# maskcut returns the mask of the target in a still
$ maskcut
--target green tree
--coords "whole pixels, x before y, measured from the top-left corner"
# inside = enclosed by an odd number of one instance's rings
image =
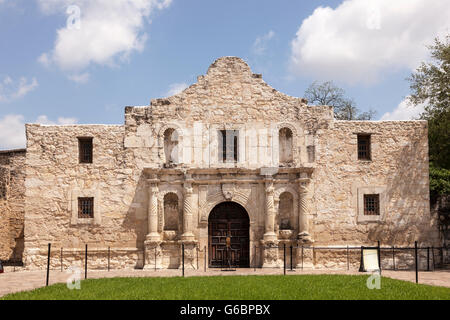
[[[314,81],[307,89],[304,94],[304,97],[308,100],[310,104],[333,106],[336,120],[370,120],[374,118],[377,113],[371,109],[367,112],[362,112],[357,108],[354,100],[350,98],[345,97],[345,91],[341,88],[337,87],[332,81],[328,81],[321,83]]]
[[[415,72],[408,78],[412,92],[408,99],[411,105],[416,106],[420,104],[424,104],[424,111],[419,118],[428,120],[429,144],[430,161],[438,168],[450,169],[450,65],[450,35],[446,35],[444,40],[436,38],[433,45],[428,46],[431,56],[431,62],[422,62]]]

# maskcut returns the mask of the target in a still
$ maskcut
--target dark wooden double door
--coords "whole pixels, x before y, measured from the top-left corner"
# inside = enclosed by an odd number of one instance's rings
[[[249,218],[245,209],[239,204],[232,202],[225,202],[216,206],[210,214],[209,219],[209,263],[210,267],[249,267]]]

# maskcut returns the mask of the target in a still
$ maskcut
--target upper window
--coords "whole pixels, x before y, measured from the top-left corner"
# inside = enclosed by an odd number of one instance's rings
[[[290,128],[283,128],[279,130],[279,159],[280,163],[289,163],[293,162],[293,134]]]
[[[219,161],[224,162],[238,162],[238,142],[239,130],[220,130],[218,135],[219,139],[219,148],[218,152],[219,156]]]
[[[361,160],[371,160],[371,136],[369,135],[362,134],[358,134],[358,159]]]
[[[93,161],[93,138],[88,137],[90,138],[78,138],[79,144],[79,162],[82,163],[92,163]]]
[[[90,197],[91,198],[78,198],[78,217],[81,218],[94,218],[94,198]]]
[[[364,215],[380,215],[380,205],[379,200],[380,202],[379,194],[365,194],[364,197]]]

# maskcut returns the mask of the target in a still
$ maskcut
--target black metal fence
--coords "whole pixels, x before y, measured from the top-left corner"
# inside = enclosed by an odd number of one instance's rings
[[[280,273],[286,274],[287,271],[300,271],[312,266],[321,269],[346,270],[357,270],[360,266],[362,258],[362,250],[369,246],[338,246],[334,247],[316,246],[300,246],[283,243],[278,245],[266,246],[254,246],[248,261],[248,270],[256,270],[264,267],[262,262],[267,254],[266,250],[272,251],[276,267],[281,268]],[[378,246],[370,246],[378,250],[378,255],[380,270],[405,271],[425,272],[437,270],[449,267],[450,253],[450,248],[445,246],[439,247],[428,246],[420,248],[417,244],[407,247],[381,246],[378,242]],[[114,254],[120,254],[119,249],[113,250],[109,247],[105,249],[94,248],[90,251],[87,243],[84,248],[75,251],[71,249],[66,251],[62,248],[53,249],[50,243],[48,247],[46,266],[47,273],[46,284],[48,283],[50,269],[63,271],[74,264],[84,270],[84,278],[88,279],[88,269],[95,270],[107,270],[116,269],[117,263],[111,266],[111,259]],[[208,259],[209,253],[206,246],[201,247],[190,248],[188,263],[185,255],[186,249],[182,243],[179,263],[182,276],[185,276],[186,268],[205,272],[210,268]],[[230,248],[223,260],[223,265],[219,267],[225,271],[234,271],[239,265],[232,257],[239,257],[239,253],[228,254],[234,249]],[[153,262],[156,271],[158,254],[155,248]],[[95,254],[94,263],[89,267],[90,253]],[[144,254],[142,263],[143,265],[146,259]],[[7,262],[3,262],[3,266],[9,266]]]

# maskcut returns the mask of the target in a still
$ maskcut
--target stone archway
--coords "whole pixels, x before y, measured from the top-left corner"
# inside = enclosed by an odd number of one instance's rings
[[[219,267],[228,266],[245,268],[249,266],[250,261],[249,234],[250,222],[248,213],[243,206],[235,202],[227,201],[229,202],[223,202],[215,206],[209,215],[208,224],[209,267]],[[229,247],[227,244],[227,237],[229,237]]]

